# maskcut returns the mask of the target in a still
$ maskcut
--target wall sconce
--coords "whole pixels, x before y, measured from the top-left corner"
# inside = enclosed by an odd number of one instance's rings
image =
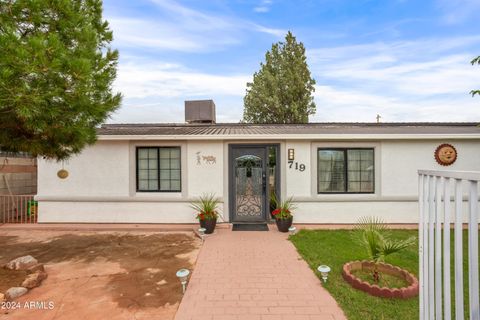
[[[288,149],[288,159],[289,161],[293,161],[295,157],[294,153],[294,149]]]

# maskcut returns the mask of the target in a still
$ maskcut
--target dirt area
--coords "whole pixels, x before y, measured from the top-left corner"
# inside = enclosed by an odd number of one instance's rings
[[[11,287],[16,287],[20,285],[25,279],[27,275],[26,271],[9,270],[9,269],[0,268],[0,293],[4,293]]]
[[[199,240],[189,233],[155,233],[147,232],[141,233],[111,232],[71,233],[47,231],[9,231],[0,237],[0,265],[17,257],[29,254],[45,265],[48,277],[41,285],[19,299],[19,303],[42,302],[53,302],[54,307],[47,310],[43,307],[29,308],[15,308],[18,310],[0,310],[0,319],[72,319],[139,319],[143,318],[164,319],[173,319],[174,315],[182,296],[180,284],[175,275],[176,271],[181,268],[193,269],[200,244]],[[0,282],[6,281],[0,273]]]

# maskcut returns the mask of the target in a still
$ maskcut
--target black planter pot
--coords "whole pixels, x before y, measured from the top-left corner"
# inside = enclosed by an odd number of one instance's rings
[[[209,219],[207,220],[200,220],[200,227],[206,229],[205,234],[211,234],[213,233],[216,226],[216,219],[213,220]]]
[[[293,221],[293,217],[291,217],[287,219],[276,219],[276,223],[277,225],[278,231],[283,232],[288,232],[288,230],[291,226]]]

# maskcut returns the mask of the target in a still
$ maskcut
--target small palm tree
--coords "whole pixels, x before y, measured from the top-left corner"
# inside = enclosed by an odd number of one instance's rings
[[[381,218],[375,217],[362,217],[357,222],[353,232],[353,237],[354,241],[360,244],[366,251],[368,259],[376,264],[372,275],[375,282],[378,283],[380,278],[379,276],[377,264],[381,262],[384,262],[386,257],[392,254],[400,251],[410,246],[415,243],[416,237],[413,236],[404,240],[397,240],[389,239],[390,233],[386,224]]]

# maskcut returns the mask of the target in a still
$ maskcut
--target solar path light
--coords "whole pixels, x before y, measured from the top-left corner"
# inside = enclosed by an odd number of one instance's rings
[[[295,235],[297,230],[296,227],[292,226],[288,228],[288,230],[290,234],[291,235]]]
[[[176,275],[181,283],[182,285],[182,292],[185,293],[187,283],[190,272],[188,269],[181,269],[177,271]]]
[[[321,274],[323,281],[326,282],[328,277],[328,275],[331,270],[331,268],[329,266],[325,265],[320,265],[317,269]]]
[[[201,238],[202,242],[204,241],[205,231],[206,233],[206,228],[200,228],[199,227],[198,232]]]

